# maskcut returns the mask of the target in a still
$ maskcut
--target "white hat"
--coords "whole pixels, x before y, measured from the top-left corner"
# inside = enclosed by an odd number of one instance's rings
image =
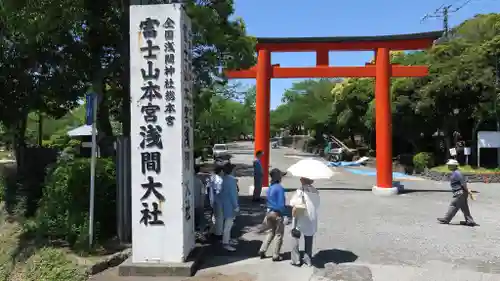
[[[446,163],[446,165],[451,165],[458,166],[459,164],[457,160],[453,159],[449,159]]]

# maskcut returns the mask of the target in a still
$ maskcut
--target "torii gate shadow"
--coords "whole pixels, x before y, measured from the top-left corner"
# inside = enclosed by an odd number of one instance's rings
[[[403,184],[395,181],[393,185],[393,186],[398,187],[398,195],[404,194],[417,193],[452,193],[451,189],[419,189],[405,188]],[[336,187],[316,187],[319,191],[323,190],[328,191],[352,191],[371,192],[372,188],[370,187],[364,188]],[[292,192],[296,191],[296,189],[285,189],[285,192]],[[475,194],[477,194],[481,192],[475,191],[471,191]]]

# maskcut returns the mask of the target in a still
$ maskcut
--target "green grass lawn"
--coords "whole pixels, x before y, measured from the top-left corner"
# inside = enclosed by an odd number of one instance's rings
[[[89,267],[99,261],[102,261],[108,255],[97,255],[86,257],[72,251],[66,247],[57,247],[46,244],[38,244],[36,239],[27,238],[25,237],[22,223],[7,218],[7,214],[3,210],[4,206],[0,201],[0,281],[83,281],[88,280],[88,271]]]
[[[459,167],[460,170],[465,173],[500,173],[500,169],[498,168],[491,169],[483,168],[475,168],[469,165],[465,165]],[[431,168],[432,171],[441,172],[449,172],[447,165],[440,165],[442,166],[438,166]]]

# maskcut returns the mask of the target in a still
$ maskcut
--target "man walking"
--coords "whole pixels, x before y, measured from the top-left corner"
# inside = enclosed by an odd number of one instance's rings
[[[461,221],[460,224],[470,226],[475,226],[477,225],[472,218],[468,204],[468,197],[472,196],[472,192],[468,189],[465,177],[462,174],[458,169],[459,164],[457,160],[451,159],[447,161],[448,168],[451,172],[450,179],[450,184],[453,194],[453,199],[449,207],[448,211],[443,218],[437,218],[438,222],[442,224],[448,224],[453,218],[456,214],[459,209],[461,210],[465,217],[465,221]]]
[[[253,162],[253,170],[254,182],[253,197],[252,201],[257,202],[259,202],[262,189],[262,184],[264,173],[261,162],[261,159],[263,155],[263,151],[260,150],[256,152],[254,161]]]
[[[261,259],[266,258],[266,252],[273,241],[275,241],[274,249],[272,257],[272,261],[281,261],[280,250],[283,242],[284,228],[285,197],[285,191],[281,183],[281,179],[283,174],[280,170],[276,168],[270,171],[271,184],[267,191],[267,205],[268,211],[266,215],[266,223],[271,230],[268,234],[259,251],[259,255]]]

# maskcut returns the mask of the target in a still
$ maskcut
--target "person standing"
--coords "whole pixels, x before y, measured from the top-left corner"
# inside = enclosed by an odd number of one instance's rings
[[[233,246],[235,246],[238,244],[236,240],[231,239],[231,232],[234,222],[236,216],[239,211],[237,184],[236,178],[232,175],[233,165],[228,163],[223,167],[222,188],[220,195],[220,199],[222,208],[223,228],[223,235],[222,240],[223,248],[227,250],[232,252],[236,250]]]
[[[312,260],[313,238],[317,230],[317,218],[320,201],[319,193],[313,185],[313,180],[301,177],[300,180],[302,186],[296,192],[290,201],[290,205],[292,206],[293,226],[292,232],[293,244],[291,255],[292,265],[301,267],[302,263],[312,267]],[[301,258],[299,248],[300,238],[303,234],[304,238],[304,254]]]
[[[208,189],[209,199],[210,204],[212,208],[212,217],[213,227],[212,231],[216,240],[222,240],[223,230],[223,221],[222,202],[221,197],[223,178],[222,180],[223,170],[223,166],[217,165],[214,170],[213,174],[211,175],[207,185]]]
[[[458,168],[459,164],[457,160],[451,159],[447,161],[448,168],[451,172],[450,179],[450,184],[453,194],[453,198],[450,204],[449,208],[447,212],[443,218],[437,218],[438,222],[442,224],[449,224],[458,211],[460,209],[464,215],[466,221],[461,221],[460,224],[470,226],[475,226],[477,225],[471,215],[470,210],[468,204],[468,197],[471,196],[472,198],[472,192],[468,189],[466,179],[463,175]]]
[[[260,201],[260,197],[262,189],[262,185],[264,173],[261,161],[261,159],[263,155],[263,151],[260,150],[256,152],[254,161],[253,162],[253,170],[254,182],[253,197],[252,201],[256,202]]]
[[[205,222],[205,188],[199,174],[200,170],[200,166],[195,164],[194,170],[195,174],[194,175],[194,192],[195,214],[195,226],[196,230],[201,231],[201,232],[205,230],[206,223]]]
[[[266,224],[271,230],[267,235],[259,251],[259,255],[261,259],[266,258],[266,253],[271,243],[274,241],[274,248],[272,256],[272,261],[281,261],[282,259],[280,252],[283,241],[284,227],[284,214],[286,209],[285,202],[285,191],[281,183],[281,181],[283,174],[279,169],[276,168],[270,171],[271,184],[266,193],[267,197],[267,205],[268,211],[266,215]]]

